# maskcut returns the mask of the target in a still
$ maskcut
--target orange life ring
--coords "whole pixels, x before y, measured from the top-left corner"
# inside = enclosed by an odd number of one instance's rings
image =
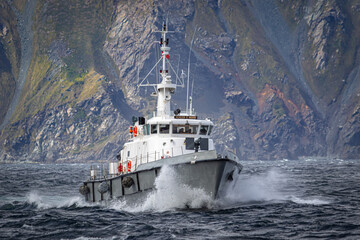
[[[132,161],[128,160],[128,172],[132,171],[131,170],[131,162]]]
[[[137,126],[135,126],[133,130],[133,133],[134,137],[137,137]]]

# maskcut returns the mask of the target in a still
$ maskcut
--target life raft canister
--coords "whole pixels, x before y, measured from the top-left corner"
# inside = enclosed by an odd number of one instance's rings
[[[133,130],[133,133],[134,137],[137,137],[137,126],[135,126]]]
[[[131,170],[131,162],[132,161],[128,160],[128,172],[132,171]]]
[[[121,173],[123,171],[121,162],[118,168],[118,172]]]

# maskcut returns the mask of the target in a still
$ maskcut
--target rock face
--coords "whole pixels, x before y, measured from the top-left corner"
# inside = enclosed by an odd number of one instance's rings
[[[328,42],[332,37],[336,37],[337,39],[341,41],[343,37],[342,34],[344,32],[345,26],[344,16],[341,10],[337,4],[335,0],[330,1],[317,1],[315,5],[313,10],[305,17],[307,23],[310,28],[308,34],[309,40],[312,44],[314,48],[313,58],[314,58],[317,70],[322,70],[326,67],[328,59],[328,55],[327,50],[328,46]],[[336,33],[339,36],[335,36]]]
[[[16,27],[16,18],[15,14],[11,10],[11,6],[6,2],[4,1],[0,3],[0,81],[0,125],[4,121],[7,111],[10,106],[15,90],[16,86],[16,79],[19,73],[20,58],[21,52],[20,39],[19,34]]]
[[[139,99],[137,96],[136,85],[133,84],[137,69],[138,69],[138,63],[142,63],[149,57],[152,44],[155,40],[155,36],[151,33],[156,30],[155,22],[156,20],[156,11],[152,12],[152,6],[151,2],[138,3],[136,8],[134,8],[132,3],[124,1],[118,4],[115,11],[116,17],[110,29],[104,48],[112,59],[113,59],[119,70],[119,76],[123,81],[123,91],[126,92],[126,96],[128,101],[135,104],[139,104]]]
[[[14,71],[14,77],[16,80],[15,88],[10,104],[7,109],[6,115],[5,115],[0,128],[1,130],[8,123],[19,102],[23,88],[25,84],[26,78],[26,74],[28,71],[31,62],[32,54],[33,34],[31,27],[33,22],[32,19],[34,11],[36,5],[36,1],[23,2],[25,8],[22,12],[15,7],[13,3],[9,1],[9,11],[15,13],[12,16],[12,21],[14,21],[16,16],[17,23],[16,24],[16,30],[19,35],[20,44],[19,42],[20,49],[11,49],[11,45],[11,42],[7,54],[10,55],[10,59],[13,58],[13,51],[21,53],[21,59],[19,55],[14,60],[19,62],[12,63],[12,68]],[[19,47],[17,44],[13,47]],[[17,67],[19,67],[19,72]]]
[[[112,103],[110,95],[116,94],[110,91],[115,87],[109,85],[107,89],[100,89],[95,95],[90,98],[80,102],[74,106],[61,105],[53,109],[37,113],[29,120],[22,123],[11,124],[10,128],[20,128],[24,131],[23,135],[13,139],[10,143],[7,139],[4,143],[3,147],[9,150],[1,157],[5,160],[24,161],[31,159],[51,162],[55,161],[62,162],[89,160],[107,160],[111,155],[115,156],[118,149],[115,144],[120,144],[125,135],[128,124],[127,120],[122,117],[120,113]],[[103,143],[96,146],[99,141]],[[21,157],[18,153],[22,153]]]
[[[138,81],[144,77],[160,56],[157,41],[159,36],[156,32],[167,18],[169,29],[176,31],[170,35],[171,58],[174,69],[173,76],[182,69],[186,72],[190,61],[191,82],[194,82],[194,106],[200,116],[210,116],[217,125],[213,134],[218,151],[232,150],[242,159],[269,159],[288,158],[295,159],[302,156],[324,156],[350,158],[358,158],[360,151],[360,67],[359,63],[360,15],[358,4],[354,1],[283,1],[279,0],[259,1],[196,1],[188,0],[174,1],[166,0],[144,1],[74,1],[70,6],[62,1],[51,0],[44,2],[39,0],[33,13],[33,43],[31,63],[28,69],[21,67],[20,57],[24,51],[21,29],[20,12],[7,2],[0,3],[0,11],[6,10],[7,14],[0,14],[0,68],[1,84],[6,83],[0,90],[0,122],[12,103],[16,108],[0,133],[0,161],[26,161],[55,162],[92,161],[112,159],[128,137],[126,130],[133,115],[146,115],[153,111],[154,100],[149,97],[149,93],[137,86]],[[14,95],[15,81],[21,71],[26,78],[18,103],[2,93],[2,88]],[[174,98],[174,106],[184,109],[186,92],[180,88]],[[149,75],[149,81],[155,82],[158,76],[154,73]]]

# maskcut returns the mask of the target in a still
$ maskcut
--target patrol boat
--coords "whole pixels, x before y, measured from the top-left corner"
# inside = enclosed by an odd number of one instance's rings
[[[209,119],[199,119],[192,109],[192,102],[187,89],[186,110],[183,114],[179,108],[171,112],[170,100],[177,87],[184,86],[184,78],[179,78],[170,63],[170,51],[167,27],[164,23],[161,33],[160,45],[161,55],[160,59],[149,73],[138,85],[148,87],[154,87],[155,91],[151,95],[157,97],[157,110],[149,117],[133,117],[133,124],[129,129],[129,140],[124,144],[123,148],[117,156],[117,162],[110,162],[108,166],[90,167],[90,178],[83,183],[79,190],[87,202],[95,202],[120,198],[130,199],[134,201],[145,198],[151,192],[155,190],[155,179],[160,173],[162,166],[167,165],[173,168],[179,177],[179,185],[184,184],[192,188],[201,189],[213,199],[220,198],[224,193],[226,188],[241,171],[242,167],[235,154],[229,153],[223,156],[217,153],[210,135],[215,124]],[[156,66],[160,65],[160,82],[151,85],[147,79]],[[171,69],[176,78],[175,84],[172,79],[168,69]],[[189,89],[189,80],[186,88]]]

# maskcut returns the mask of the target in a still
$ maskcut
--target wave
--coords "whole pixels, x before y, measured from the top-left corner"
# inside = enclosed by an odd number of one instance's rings
[[[233,185],[227,189],[226,194],[220,203],[224,207],[235,204],[253,202],[291,202],[299,204],[308,204],[317,205],[328,204],[331,202],[317,198],[300,196],[304,190],[297,187],[296,180],[277,168],[273,168],[265,172],[260,174],[247,176],[243,174],[239,175]]]
[[[233,184],[228,187],[225,192],[225,196],[215,201],[202,189],[194,188],[182,183],[180,176],[176,173],[175,169],[169,166],[163,166],[158,177],[155,179],[155,190],[149,193],[147,197],[142,201],[134,205],[123,199],[119,199],[100,203],[87,203],[82,196],[51,196],[42,194],[38,191],[30,191],[26,196],[26,203],[30,204],[39,209],[78,207],[90,207],[99,206],[125,212],[145,212],[150,211],[161,212],[182,209],[197,209],[204,208],[211,209],[226,208],[233,205],[252,202],[292,202],[298,204],[307,204],[316,205],[329,204],[330,202],[320,198],[310,197],[303,197],[297,188],[290,188],[295,185],[294,180],[287,174],[276,168],[272,168],[266,172],[254,175],[241,174],[234,177]]]
[[[114,236],[112,237],[80,237],[73,239],[76,240],[109,240],[118,239],[118,236]],[[67,240],[63,238],[62,238],[62,240]]]
[[[111,208],[122,211],[135,212],[141,212],[152,211],[161,212],[179,209],[189,209],[210,208],[213,206],[213,202],[210,196],[206,194],[204,189],[194,188],[182,183],[180,178],[174,169],[169,166],[163,166],[158,177],[155,179],[155,190],[149,194],[143,202],[137,204],[129,209],[127,202],[123,200],[117,201],[111,204]]]
[[[293,196],[290,198],[290,202],[291,201],[298,204],[315,205],[322,205],[331,204],[331,201],[324,200],[316,198],[310,199],[312,198],[304,199],[297,197]]]
[[[72,207],[72,206],[79,207],[91,206],[90,204],[85,202],[84,199],[79,196],[52,196],[42,195],[37,191],[33,190],[26,195],[26,202],[34,205],[39,209],[61,208]]]
[[[241,175],[237,177],[233,185],[227,189],[224,201],[231,203],[259,201],[286,200],[287,196],[282,190],[284,189],[288,181],[287,175],[277,169],[270,169],[269,171],[258,175],[253,175],[249,176]]]
[[[226,208],[242,204],[257,202],[286,203],[290,202],[298,204],[304,204],[317,205],[330,204],[330,201],[324,200],[319,197],[307,197],[301,196],[304,189],[299,188],[296,180],[283,171],[277,168],[273,168],[263,173],[252,175],[241,174],[234,177],[233,184],[228,187],[225,192],[225,196],[214,201],[201,189],[192,188],[182,183],[176,172],[172,167],[164,166],[161,171],[155,182],[155,191],[151,192],[144,201],[133,206],[124,200],[118,200],[114,201],[110,204],[110,208],[120,211],[133,212],[141,212],[152,211],[161,212],[182,209],[198,209],[202,208],[213,209]]]

